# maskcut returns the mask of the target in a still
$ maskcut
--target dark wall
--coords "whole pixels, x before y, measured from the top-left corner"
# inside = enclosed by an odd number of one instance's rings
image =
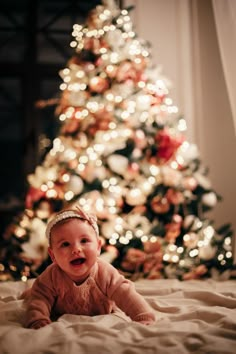
[[[57,124],[54,114],[54,106],[48,106],[42,109],[37,108],[39,101],[58,97],[61,80],[58,73],[60,69],[64,68],[73,51],[70,46],[72,27],[74,23],[83,23],[90,9],[100,2],[99,0],[7,0],[2,0],[0,8],[0,166],[1,170],[0,177],[0,233],[14,212],[24,206],[24,196],[27,189],[27,175],[34,171],[36,165],[42,161],[48,143],[55,135]]]
[[[0,145],[0,163],[1,167],[0,180],[0,203],[7,203],[12,196],[22,198],[27,187],[25,182],[27,174],[33,171],[36,164],[40,162],[43,153],[42,140],[46,136],[53,137],[55,121],[52,106],[41,110],[36,107],[37,101],[56,97],[59,93],[60,78],[57,72],[64,67],[72,52],[70,46],[72,27],[74,23],[82,23],[86,17],[89,10],[101,1],[38,0],[23,0],[5,0],[1,2],[0,13]]]

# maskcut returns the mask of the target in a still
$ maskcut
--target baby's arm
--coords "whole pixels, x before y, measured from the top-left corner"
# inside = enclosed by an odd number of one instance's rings
[[[106,292],[109,298],[115,301],[116,305],[129,316],[132,320],[146,325],[154,323],[156,319],[154,312],[151,307],[144,298],[135,290],[134,283],[123,277],[115,268],[109,264],[105,267],[104,276],[104,280],[106,279],[107,283],[107,287]]]
[[[29,299],[27,300],[26,301],[26,317],[25,326],[28,328],[32,328],[37,329],[46,326],[46,325],[51,323],[50,316],[50,308],[51,308],[49,304],[47,304],[47,299],[44,299],[44,297],[40,295],[31,295]]]
[[[25,300],[26,310],[26,316],[25,327],[30,328],[38,329],[47,325],[51,323],[50,317],[51,311],[52,306],[54,302],[54,294],[52,288],[45,283],[44,277],[39,276],[35,281],[28,295]]]
[[[122,310],[134,321],[147,325],[154,323],[156,319],[154,312],[143,296],[142,296],[136,291],[133,283],[126,279],[116,284],[118,285],[113,293],[112,298],[118,306]]]

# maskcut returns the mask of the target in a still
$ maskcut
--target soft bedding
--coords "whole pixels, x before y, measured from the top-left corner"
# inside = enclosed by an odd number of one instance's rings
[[[177,280],[167,279],[169,280],[140,280],[135,282],[136,289],[146,298],[156,312],[157,318],[156,324],[148,326],[133,322],[121,314],[103,315],[92,317],[64,314],[58,321],[38,330],[26,329],[22,325],[25,313],[23,306],[23,301],[18,298],[22,291],[31,285],[31,280],[27,283],[21,282],[0,282],[0,354],[58,353],[63,354],[77,353],[114,354],[131,354],[172,353],[176,354],[189,353],[229,354],[236,353],[236,281],[232,280],[219,282],[211,279],[207,280],[194,280],[186,282],[181,282]]]

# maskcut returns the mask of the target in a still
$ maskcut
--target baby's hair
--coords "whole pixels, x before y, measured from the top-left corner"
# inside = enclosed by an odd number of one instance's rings
[[[97,217],[93,214],[88,213],[83,210],[78,206],[76,206],[75,209],[67,209],[60,211],[55,215],[52,218],[48,223],[46,229],[46,236],[50,245],[51,241],[50,239],[51,237],[51,231],[54,226],[63,221],[67,220],[71,218],[76,218],[87,221],[93,228],[97,237],[99,237],[99,231],[97,223]]]

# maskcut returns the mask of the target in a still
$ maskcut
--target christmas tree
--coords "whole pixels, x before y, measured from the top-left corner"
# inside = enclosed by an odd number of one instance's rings
[[[108,260],[127,277],[134,280],[139,277],[152,278],[176,278],[184,280],[210,276],[228,278],[233,274],[232,241],[233,233],[229,224],[216,229],[207,214],[221,198],[210,184],[207,168],[202,165],[196,145],[188,142],[185,136],[186,123],[169,95],[169,81],[152,62],[151,49],[147,41],[139,38],[133,28],[130,16],[130,8],[119,10],[112,1],[105,1],[90,12],[85,25],[74,24],[71,45],[76,51],[60,74],[62,80],[60,97],[55,112],[58,119],[58,134],[53,141],[42,162],[28,178],[29,185],[25,200],[25,208],[6,229],[1,246],[1,279],[25,279],[37,276],[49,263],[45,233],[46,223],[53,213],[63,208],[78,205],[97,215],[103,246],[102,257]]]

